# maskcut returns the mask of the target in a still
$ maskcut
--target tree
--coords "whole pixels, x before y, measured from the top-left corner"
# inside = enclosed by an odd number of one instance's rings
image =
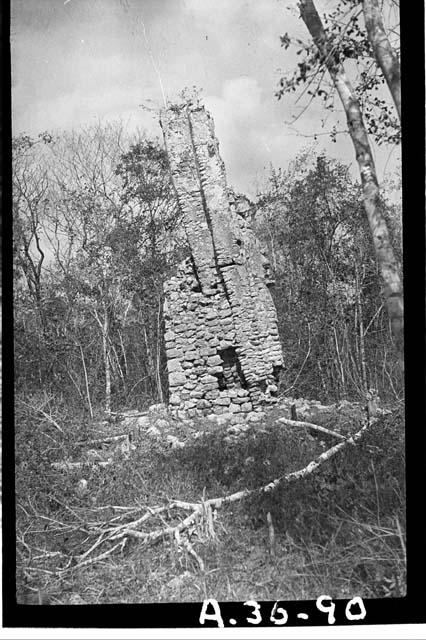
[[[361,176],[364,205],[371,233],[376,256],[384,286],[384,295],[401,368],[403,371],[403,344],[404,318],[403,289],[400,268],[391,243],[388,227],[383,213],[376,170],[360,103],[344,68],[343,61],[348,55],[348,51],[342,50],[342,42],[337,47],[335,38],[329,35],[324,27],[314,4],[313,0],[300,0],[299,5],[301,17],[312,37],[315,49],[308,48],[309,61],[328,72],[345,111],[349,133],[353,144]],[[292,84],[282,85],[282,92],[294,87],[294,82],[306,82],[308,63],[299,63],[299,72]]]
[[[134,248],[138,257],[137,261],[129,260],[128,251],[123,253],[123,268],[128,269],[133,295],[133,304],[137,307],[141,322],[146,355],[145,377],[151,381],[152,390],[161,402],[163,401],[163,389],[162,370],[165,364],[162,327],[163,281],[171,272],[172,267],[186,255],[187,249],[180,213],[170,177],[167,155],[163,147],[157,141],[139,140],[131,145],[128,151],[122,155],[116,171],[122,182],[122,190],[121,197],[125,214],[125,221],[116,227],[115,238],[117,245],[126,243],[126,237],[130,234],[137,239]]]
[[[399,59],[388,38],[384,27],[382,18],[378,3],[378,0],[363,0],[363,9],[366,29],[368,34],[368,38],[375,55],[378,64],[386,80],[397,110],[400,121],[401,119],[401,80]]]
[[[377,269],[362,200],[362,190],[351,177],[347,167],[322,155],[313,160],[312,149],[297,156],[286,171],[272,169],[268,183],[257,198],[256,233],[264,243],[274,269],[275,283],[273,293],[277,309],[280,333],[286,358],[286,366],[282,382],[285,390],[307,397],[321,397],[325,400],[364,396],[370,386],[380,389],[380,393],[388,396],[389,381],[393,395],[400,392],[400,378],[395,369],[397,365],[392,357],[391,336],[380,296]],[[383,210],[388,215],[389,203],[382,201]]]
[[[165,360],[162,335],[162,282],[169,275],[173,265],[185,256],[185,239],[179,228],[179,213],[169,177],[165,150],[155,141],[127,137],[119,124],[85,127],[77,131],[58,133],[47,145],[23,137],[15,141],[15,265],[17,378],[21,389],[29,382],[65,392],[71,381],[70,392],[85,404],[91,416],[100,402],[108,414],[117,402],[163,399]]]
[[[13,140],[12,148],[13,160],[13,233],[15,277],[15,283],[19,280],[20,276],[24,276],[30,294],[40,319],[42,330],[46,332],[46,321],[43,306],[42,281],[42,271],[45,260],[45,251],[42,240],[43,230],[43,224],[46,218],[48,198],[48,180],[46,170],[43,166],[42,159],[44,148],[42,139],[34,140],[27,136],[22,135]]]

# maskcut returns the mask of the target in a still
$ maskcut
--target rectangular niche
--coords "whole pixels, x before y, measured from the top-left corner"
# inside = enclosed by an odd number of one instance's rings
[[[247,385],[243,375],[239,360],[235,348],[231,346],[225,349],[218,350],[218,354],[222,360],[223,364],[223,372],[218,379],[219,381],[219,389],[247,388]]]

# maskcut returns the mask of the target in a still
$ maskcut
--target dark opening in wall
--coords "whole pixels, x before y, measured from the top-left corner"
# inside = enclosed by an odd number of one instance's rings
[[[218,380],[218,386],[219,390],[224,390],[228,388],[226,379],[223,373],[216,373],[215,376]]]
[[[276,382],[278,383],[280,379],[280,375],[282,371],[282,367],[281,366],[273,365],[273,375]]]
[[[193,292],[201,292],[202,290],[201,286],[201,282],[200,282],[197,269],[195,263],[194,258],[192,254],[190,254],[190,260],[192,267],[194,276],[196,281],[192,287]]]
[[[242,388],[247,388],[247,384],[243,373],[241,367],[235,347],[229,347],[225,349],[219,350],[218,353],[223,362],[223,374],[226,384],[224,388],[228,388],[238,386]]]

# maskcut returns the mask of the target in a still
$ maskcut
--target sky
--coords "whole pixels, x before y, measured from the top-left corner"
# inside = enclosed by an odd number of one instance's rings
[[[295,67],[296,52],[281,47],[279,36],[288,31],[291,36],[307,39],[306,29],[298,15],[296,0],[11,0],[12,110],[13,134],[71,129],[99,121],[122,120],[130,131],[139,128],[154,136],[161,136],[156,110],[163,105],[163,95],[172,102],[185,86],[201,88],[204,102],[213,116],[229,184],[253,197],[262,185],[271,165],[285,169],[298,152],[312,144],[312,158],[322,151],[350,165],[356,177],[357,167],[351,142],[347,134],[339,135],[335,144],[324,133],[336,125],[339,131],[345,128],[341,111],[326,112],[319,101],[300,115],[302,104],[295,104],[294,93],[278,101],[275,95],[280,77]],[[379,180],[399,167],[400,157],[397,148],[374,148]],[[318,10],[331,6],[333,0],[318,0]],[[313,137],[315,133],[321,134],[315,144]]]

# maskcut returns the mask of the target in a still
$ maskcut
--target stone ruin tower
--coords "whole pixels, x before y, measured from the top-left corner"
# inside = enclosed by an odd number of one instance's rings
[[[273,284],[269,272],[269,265],[249,224],[251,208],[247,198],[234,196],[227,187],[224,163],[220,156],[212,118],[203,107],[188,103],[163,110],[161,122],[174,185],[190,249],[190,257],[179,265],[176,276],[164,283],[165,302],[164,306],[165,338],[170,394],[169,402],[172,413],[182,418],[214,414],[219,415],[228,414],[232,423],[242,422],[254,411],[261,411],[264,404],[273,401],[278,375],[284,361],[278,334],[276,311],[268,286]]]

